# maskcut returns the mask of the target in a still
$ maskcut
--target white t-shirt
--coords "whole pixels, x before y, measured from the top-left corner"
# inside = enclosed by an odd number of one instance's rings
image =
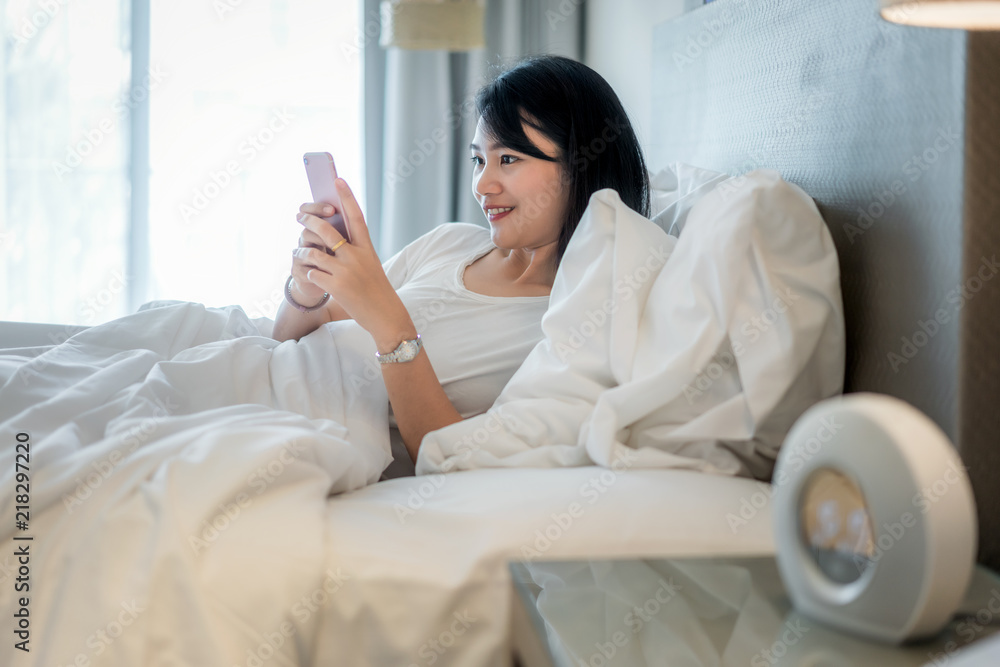
[[[487,411],[529,352],[543,337],[540,322],[548,306],[549,296],[517,297],[486,296],[466,289],[463,279],[465,267],[494,248],[488,229],[469,223],[445,223],[420,237],[383,264],[386,274],[410,314],[428,357],[445,392],[464,419]],[[389,421],[394,460],[383,474],[382,480],[414,473],[414,466],[398,432],[390,406]]]

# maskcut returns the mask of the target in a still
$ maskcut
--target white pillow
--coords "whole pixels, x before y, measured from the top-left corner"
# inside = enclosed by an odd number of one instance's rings
[[[702,197],[723,181],[731,177],[727,174],[676,162],[649,176],[651,195],[651,219],[669,234],[679,237],[692,206]]]
[[[542,326],[544,335],[487,413],[429,433],[422,442],[416,465],[417,474],[479,467],[597,465],[612,467],[673,467],[768,478],[779,447],[792,422],[813,403],[842,391],[845,338],[837,256],[829,233],[812,200],[801,189],[782,180],[776,172],[761,170],[719,184],[690,208],[684,233],[678,240],[621,203],[616,191],[595,192],[558,270]]]

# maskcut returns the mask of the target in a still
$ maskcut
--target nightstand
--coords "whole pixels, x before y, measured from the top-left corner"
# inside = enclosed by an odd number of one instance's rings
[[[510,562],[513,589],[511,635],[514,664],[523,667],[634,667],[649,665],[735,665],[758,667],[781,665],[898,667],[929,664],[936,667],[956,661],[966,646],[1000,630],[1000,577],[983,568],[977,568],[959,615],[934,639],[899,647],[875,643],[842,633],[798,614],[790,607],[773,557],[697,558],[531,562]]]

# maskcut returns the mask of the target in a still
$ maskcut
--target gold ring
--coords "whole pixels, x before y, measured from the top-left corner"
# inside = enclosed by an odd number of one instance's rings
[[[343,239],[331,248],[331,253],[333,253],[339,248],[343,245],[347,243],[346,239]]]

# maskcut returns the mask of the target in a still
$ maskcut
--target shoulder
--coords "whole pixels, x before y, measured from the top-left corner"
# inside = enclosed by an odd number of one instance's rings
[[[464,255],[490,243],[491,235],[488,229],[471,223],[457,222],[450,222],[439,225],[410,244],[410,251],[426,259],[437,257],[460,255]]]
[[[420,238],[425,238],[439,240],[453,239],[458,240],[481,239],[490,239],[490,230],[483,227],[472,223],[460,222],[448,222],[438,226]]]

